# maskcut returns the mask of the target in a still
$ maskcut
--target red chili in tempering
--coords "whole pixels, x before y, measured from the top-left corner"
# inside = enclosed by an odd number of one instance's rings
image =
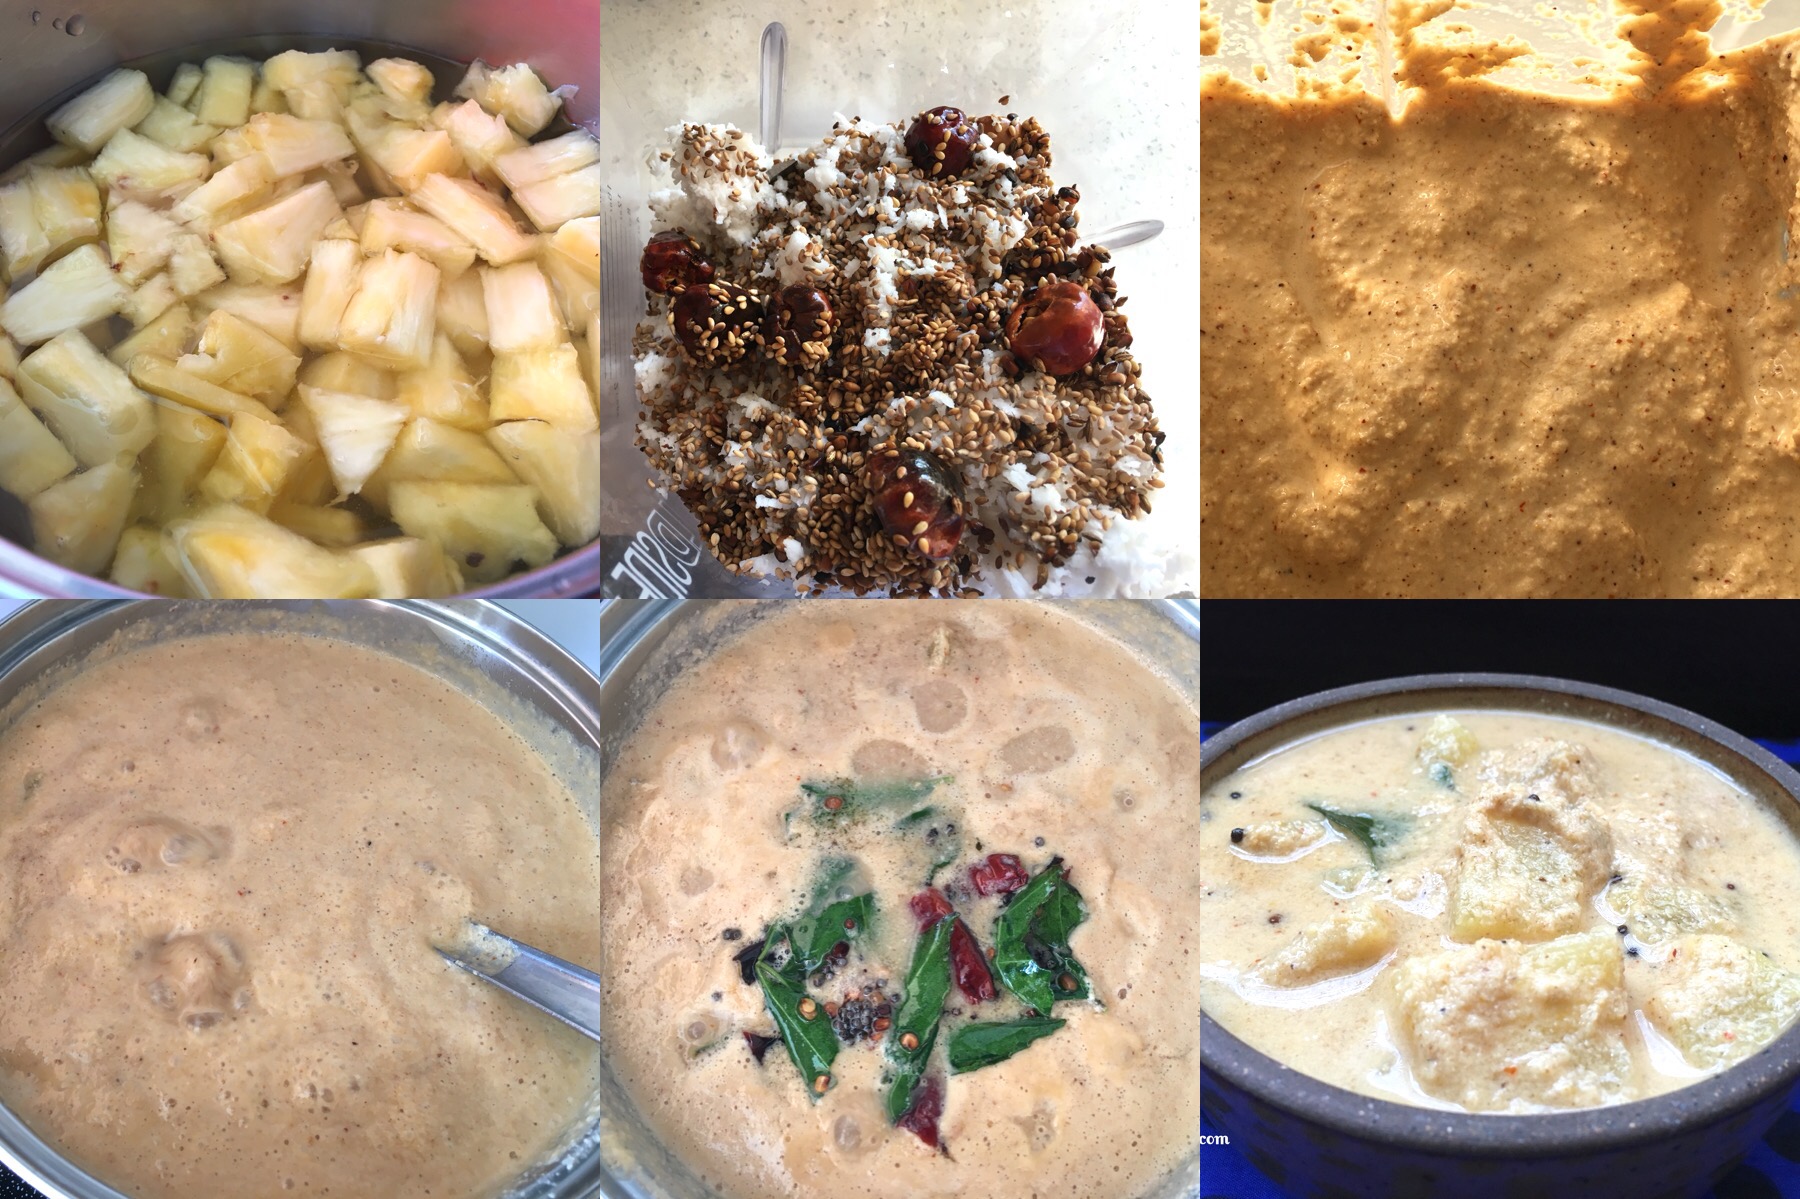
[[[949,950],[953,976],[958,987],[971,1004],[997,998],[997,991],[983,951],[963,920],[957,917],[951,932]]]
[[[935,1148],[940,1146],[938,1125],[943,1109],[943,1087],[941,1077],[927,1074],[916,1087],[911,1098],[911,1105],[897,1122],[897,1126],[912,1132],[924,1143]]]
[[[943,918],[952,914],[953,908],[947,898],[936,888],[929,888],[912,897],[909,906],[914,915],[918,925],[919,931],[923,932]]]
[[[1021,889],[1027,882],[1029,877],[1017,855],[1005,854],[990,854],[985,861],[977,863],[970,868],[971,883],[979,894],[985,896],[1009,893]]]

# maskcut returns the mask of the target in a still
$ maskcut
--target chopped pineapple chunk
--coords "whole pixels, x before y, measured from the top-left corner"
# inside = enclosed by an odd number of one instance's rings
[[[361,249],[356,241],[327,239],[315,244],[312,265],[306,278],[302,295],[299,328],[299,338],[309,348],[330,350],[338,344],[342,317],[356,290],[362,263]]]
[[[334,352],[319,356],[306,364],[299,374],[299,382],[316,388],[386,400],[396,398],[397,386],[395,374],[379,368],[353,354]]]
[[[144,463],[149,473],[148,486],[151,516],[164,524],[184,514],[190,498],[216,463],[228,437],[224,423],[202,412],[177,403],[163,403],[156,406],[157,435],[144,454]]]
[[[182,233],[173,238],[168,266],[170,278],[177,292],[185,298],[191,298],[224,282],[226,277],[205,241],[195,233]]]
[[[443,284],[440,289],[437,313],[438,327],[449,335],[460,353],[471,359],[488,351],[489,330],[484,290],[480,274],[472,271]]]
[[[490,387],[490,414],[495,422],[522,419],[542,420],[579,433],[598,428],[598,412],[581,372],[578,354],[572,345],[565,344],[551,348],[512,353],[497,353],[494,357]]]
[[[296,93],[303,98],[330,94],[338,98],[340,107],[347,102],[361,75],[360,57],[354,51],[336,50],[310,53],[296,50],[283,52],[265,60],[261,77],[272,87],[284,93],[296,115],[303,115],[296,106]]]
[[[219,228],[212,236],[221,260],[232,278],[247,282],[279,284],[295,280],[306,268],[313,246],[326,226],[343,214],[329,185],[321,182],[307,185],[291,195]]]
[[[203,150],[220,131],[217,127],[200,122],[191,112],[181,105],[163,97],[157,97],[149,114],[133,127],[135,132],[169,149],[184,153],[191,153]]]
[[[100,193],[89,171],[82,166],[61,168],[41,167],[29,171],[26,177],[31,193],[38,224],[49,244],[49,256],[53,258],[73,247],[100,240],[102,210]]]
[[[366,68],[366,73],[384,95],[394,100],[413,105],[428,103],[435,83],[432,72],[422,64],[410,60],[394,58],[383,58],[370,63]]]
[[[193,110],[198,120],[220,127],[243,126],[250,116],[251,98],[255,87],[256,65],[246,60],[216,55],[206,60],[202,67],[203,75],[201,84],[193,99]]]
[[[194,301],[203,311],[228,310],[271,333],[292,351],[299,352],[301,345],[298,334],[301,305],[301,289],[290,286],[279,286],[226,283],[194,297]]]
[[[508,187],[515,190],[551,180],[597,163],[599,159],[599,145],[593,135],[583,130],[576,130],[561,136],[526,146],[502,155],[495,162],[496,171]]]
[[[451,106],[445,114],[441,126],[448,134],[472,172],[485,183],[496,184],[501,180],[495,165],[499,157],[527,146],[527,142],[512,130],[503,117],[488,114],[476,101],[468,100],[461,104]]]
[[[492,422],[487,401],[483,396],[481,387],[472,377],[448,335],[440,330],[435,342],[431,363],[423,369],[406,372],[399,376],[397,397],[414,415],[477,432],[486,429]]]
[[[127,367],[132,359],[140,354],[148,354],[171,360],[183,353],[189,342],[194,323],[191,309],[178,304],[161,315],[107,352],[108,358],[120,367]]]
[[[495,354],[554,348],[567,340],[567,333],[545,277],[535,262],[523,262],[504,267],[483,268],[481,272],[485,303],[489,326],[489,346]]]
[[[121,314],[130,322],[134,330],[145,327],[181,301],[181,297],[169,275],[165,273],[158,273],[131,294]]]
[[[272,521],[320,545],[340,549],[353,546],[365,538],[364,522],[355,513],[343,508],[282,500],[273,505],[268,515]]]
[[[76,330],[121,311],[130,299],[130,291],[114,272],[103,248],[91,244],[76,249],[47,268],[23,288],[14,291],[0,308],[0,326],[22,345],[36,345],[71,330]]]
[[[523,485],[401,481],[390,487],[389,504],[395,520],[407,534],[433,540],[462,565],[467,578],[477,583],[493,582],[521,568],[534,568],[550,561],[557,551],[557,539],[537,515],[534,488]]]
[[[136,125],[150,114],[155,98],[146,75],[140,71],[122,68],[112,72],[95,85],[51,114],[46,122],[51,135],[60,142],[77,147],[87,154],[94,154],[118,132]]]
[[[497,194],[471,180],[453,178],[442,174],[430,174],[410,191],[413,202],[443,222],[473,245],[484,260],[496,267],[532,256],[536,246],[535,240],[521,231]]]
[[[389,249],[405,250],[425,258],[437,265],[446,279],[456,278],[469,269],[477,255],[474,247],[438,219],[419,211],[405,201],[385,198],[370,202],[364,211],[360,240],[364,254],[377,254]]]
[[[101,575],[112,560],[139,482],[136,466],[127,457],[117,462],[108,462],[67,477],[39,493],[28,503],[36,553],[82,574]]]
[[[417,369],[429,364],[434,337],[436,300],[441,274],[435,265],[413,254],[391,250],[364,262],[355,292],[340,321],[339,346],[392,369]]]
[[[111,581],[122,587],[148,595],[166,598],[186,598],[192,596],[187,581],[174,561],[169,544],[162,530],[138,526],[125,529],[119,540],[110,575]]]
[[[552,282],[563,314],[571,330],[584,328],[599,313],[599,250],[597,217],[568,221],[549,242],[541,259],[541,265]]]
[[[258,114],[271,114],[290,115],[285,95],[272,87],[259,75],[255,88],[252,93],[250,109],[253,117]]]
[[[553,230],[572,220],[595,216],[600,212],[601,181],[601,166],[597,163],[579,170],[513,190],[513,198],[540,230]]]
[[[539,513],[564,546],[579,547],[599,536],[600,508],[600,446],[598,430],[575,432],[538,421],[513,421],[490,428],[485,436],[520,478],[537,491]]]
[[[19,282],[37,271],[48,255],[51,244],[38,221],[35,203],[28,182],[22,179],[0,186],[0,251],[4,252],[8,276],[15,282]]]
[[[445,481],[478,484],[513,484],[519,479],[496,450],[478,434],[427,418],[415,418],[406,425],[380,469],[372,475],[362,489],[362,495],[378,507],[388,509],[390,485],[403,481]]]
[[[232,416],[225,446],[213,468],[203,478],[198,489],[202,498],[212,503],[234,503],[256,512],[266,512],[300,460],[311,448],[277,421],[241,412]]]
[[[550,93],[529,65],[521,64],[495,69],[480,60],[475,60],[454,95],[476,100],[488,112],[504,116],[511,127],[522,136],[531,137],[545,128],[554,118],[562,103],[560,97]]]
[[[265,518],[225,504],[168,527],[175,558],[196,597],[226,599],[287,598],[366,598],[376,595],[375,573],[365,562],[345,552],[323,548]]]
[[[196,353],[179,358],[177,367],[227,389],[259,400],[272,409],[280,408],[294,388],[301,359],[269,333],[228,311],[213,311],[202,328]]]
[[[76,469],[77,463],[64,446],[23,402],[10,384],[0,381],[0,487],[22,500],[29,500]]]
[[[95,467],[141,452],[156,434],[152,401],[135,387],[119,367],[101,355],[81,332],[70,330],[47,343],[22,360],[18,373],[18,386],[26,403],[40,415],[82,466]]]
[[[303,173],[352,156],[356,150],[341,125],[327,121],[307,120],[289,115],[265,113],[252,117],[245,130],[246,139],[268,164],[275,178],[279,179]]]
[[[407,419],[407,408],[397,403],[361,396],[325,391],[304,384],[300,388],[301,399],[313,421],[341,498],[356,493],[389,453]]]
[[[121,129],[107,143],[90,168],[93,179],[115,196],[156,202],[188,195],[207,179],[212,169],[212,161],[203,155],[184,153],[172,150],[128,129]]]
[[[267,161],[259,154],[240,159],[222,168],[204,183],[176,203],[171,211],[172,217],[197,230],[206,231],[249,213],[273,194],[274,175]]]
[[[401,537],[360,545],[348,551],[371,568],[377,580],[376,595],[381,598],[400,598],[411,597],[432,598],[453,595],[464,588],[463,576],[454,561],[435,543],[417,537]]]
[[[266,406],[255,400],[215,384],[179,367],[175,363],[151,354],[140,354],[128,360],[127,367],[132,381],[152,394],[215,416],[226,417],[243,414],[274,421],[274,415]]]
[[[428,130],[392,120],[380,98],[373,97],[355,102],[344,112],[350,136],[363,153],[365,165],[377,169],[403,190],[411,191],[426,177],[433,174],[460,174],[467,168],[449,135],[441,130]]]
[[[139,284],[166,266],[172,250],[172,241],[181,231],[180,227],[166,215],[134,200],[125,200],[115,205],[107,216],[108,248],[112,262],[121,279],[132,285]]]

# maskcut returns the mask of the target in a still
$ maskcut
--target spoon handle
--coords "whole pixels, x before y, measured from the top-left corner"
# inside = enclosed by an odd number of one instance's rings
[[[490,930],[483,930],[482,939],[501,943],[502,953],[484,952],[466,959],[440,949],[438,953],[451,963],[495,985],[595,1040],[599,1041],[599,979],[594,973]]]
[[[764,152],[771,155],[777,150],[781,135],[783,95],[788,34],[781,22],[770,22],[762,32],[761,41],[759,139]]]

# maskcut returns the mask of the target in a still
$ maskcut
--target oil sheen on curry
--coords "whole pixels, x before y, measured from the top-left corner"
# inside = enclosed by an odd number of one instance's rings
[[[1600,38],[1585,74],[1552,91],[1532,72],[1533,46],[1471,30],[1472,8],[1509,8],[1546,22],[1553,5],[1453,5],[1446,0],[1281,0],[1279,12],[1306,11],[1294,24],[1293,88],[1276,79],[1281,62],[1202,80],[1202,589],[1205,596],[1800,596],[1800,258],[1790,252],[1790,226],[1800,198],[1800,63],[1793,34],[1714,57],[1703,30],[1720,16],[1721,4],[1620,0],[1620,35]],[[1211,48],[1287,36],[1263,4],[1223,5],[1208,29]],[[1604,20],[1605,5],[1559,5],[1571,20]]]
[[[1176,687],[1089,626],[1033,603],[946,606],[898,601],[882,605],[816,605],[755,624],[686,673],[645,717],[603,784],[603,1050],[659,1139],[728,1199],[913,1199],[920,1196],[1146,1195],[1194,1156],[1198,1127],[1198,715]]]
[[[1524,1113],[1615,1104],[1676,1089],[1755,1054],[1800,1013],[1800,924],[1789,897],[1800,868],[1800,846],[1780,820],[1711,768],[1666,746],[1597,724],[1512,712],[1474,711],[1387,718],[1344,727],[1280,749],[1208,786],[1202,798],[1205,950],[1203,1008],[1232,1034],[1291,1067],[1352,1091],[1416,1105],[1481,1112]]]
[[[0,736],[0,1101],[75,1162],[135,1199],[487,1199],[552,1151],[595,1094],[598,1055],[579,1035],[442,961],[431,947],[456,944],[471,916],[575,962],[596,961],[597,839],[569,792],[524,739],[476,701],[423,671],[367,648],[321,638],[233,632],[102,653],[19,714]]]

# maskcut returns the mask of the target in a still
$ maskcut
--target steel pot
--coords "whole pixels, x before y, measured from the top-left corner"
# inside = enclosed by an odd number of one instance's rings
[[[1298,1199],[1516,1199],[1521,1196],[1568,1195],[1605,1199],[1701,1195],[1768,1130],[1800,1082],[1800,1025],[1791,1026],[1755,1056],[1677,1090],[1634,1102],[1548,1114],[1518,1115],[1435,1110],[1358,1094],[1302,1074],[1244,1043],[1202,1012],[1202,1109],[1257,1166]],[[1638,734],[1690,755],[1730,779],[1800,832],[1800,774],[1754,743],[1702,716],[1628,692],[1566,680],[1502,674],[1446,674],[1384,680],[1317,693],[1269,709],[1225,729],[1202,745],[1202,788],[1283,746],[1350,724],[1393,715],[1488,708],[1590,721]]]
[[[430,669],[519,727],[544,728],[549,736],[532,738],[535,746],[589,808],[586,815],[598,823],[595,748],[600,739],[599,690],[595,676],[553,641],[499,605],[469,601],[247,601],[224,606],[207,602],[48,601],[30,604],[0,623],[0,710],[54,672],[71,668],[114,635],[126,631],[159,639],[227,631],[281,628],[365,645],[408,661],[433,663]],[[6,1108],[0,1105],[0,1161],[46,1195],[61,1199],[130,1199],[64,1157]],[[594,1199],[600,1192],[598,1095],[550,1162],[534,1163],[506,1193],[504,1199]]]
[[[569,121],[598,130],[599,0],[406,0],[401,4],[351,0],[174,0],[147,3],[124,0],[77,0],[59,5],[11,0],[0,4],[0,131],[0,165],[6,165],[48,143],[42,119],[56,106],[120,63],[140,67],[160,90],[178,63],[224,52],[262,58],[285,49],[356,48],[367,60],[390,52],[408,53],[436,69],[443,89],[455,86],[454,66],[479,57],[496,64],[528,62],[553,86],[572,85],[580,89],[564,108]],[[0,540],[0,592],[16,596],[121,597],[137,594],[56,565],[7,540]],[[468,594],[495,597],[570,597],[597,592],[601,576],[597,541],[552,563]],[[0,532],[18,536],[19,513],[0,511]]]
[[[600,766],[602,779],[636,724],[676,677],[759,619],[784,609],[791,601],[609,600],[601,603],[600,704],[602,728]],[[600,1192],[609,1199],[721,1199],[655,1138],[609,1066],[603,1024],[601,1051]],[[1199,683],[1199,611],[1195,601],[1073,601],[1060,606],[1155,664],[1197,705]],[[1141,1199],[1199,1199],[1199,1157],[1195,1155]],[[844,600],[819,603],[853,605],[864,601]]]

